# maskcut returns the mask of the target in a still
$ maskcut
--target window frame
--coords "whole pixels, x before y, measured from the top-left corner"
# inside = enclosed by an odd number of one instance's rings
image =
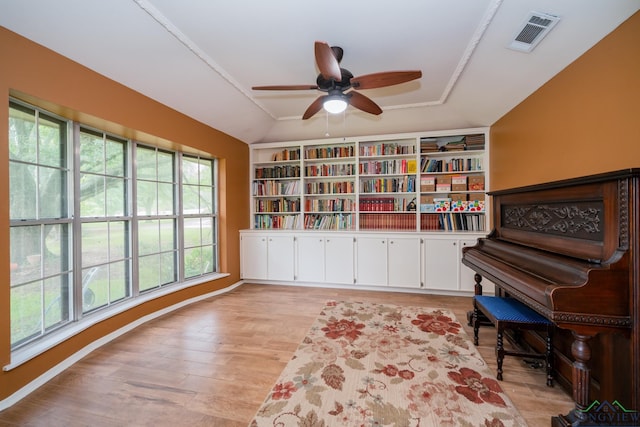
[[[44,109],[10,97],[8,106],[31,110],[48,117],[53,117],[66,124],[66,184],[67,198],[66,203],[67,219],[44,219],[45,224],[68,224],[68,271],[71,282],[69,296],[70,318],[65,323],[26,342],[11,343],[11,362],[3,368],[9,370],[16,367],[95,324],[147,302],[182,289],[228,276],[228,273],[219,273],[219,231],[218,210],[219,202],[218,173],[218,161],[215,157],[194,156],[211,162],[212,172],[212,218],[215,232],[213,236],[214,262],[213,271],[185,279],[184,272],[184,217],[182,209],[182,165],[184,152],[177,150],[167,150],[110,133],[72,120],[57,116]],[[175,281],[145,291],[140,293],[138,263],[140,256],[138,245],[139,218],[136,200],[138,183],[136,159],[138,146],[168,153],[173,156],[173,214],[161,216],[174,219],[174,249]],[[82,224],[117,221],[128,221],[129,285],[129,296],[98,308],[83,312],[82,305]],[[106,212],[104,217],[82,217],[80,209],[80,138],[81,130],[102,134],[107,138],[113,138],[124,143],[125,167],[125,205],[123,215],[111,217]],[[43,221],[10,220],[10,227],[39,224]]]

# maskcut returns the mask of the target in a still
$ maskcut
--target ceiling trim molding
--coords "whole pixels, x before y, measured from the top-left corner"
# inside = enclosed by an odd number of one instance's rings
[[[138,6],[177,40],[213,71],[230,84],[250,101],[275,120],[277,118],[262,105],[254,99],[250,93],[216,62],[209,56],[194,42],[175,25],[160,11],[146,0],[133,0]]]
[[[454,87],[457,83],[461,75],[477,47],[479,43],[502,3],[504,0],[494,0],[490,5],[485,14],[479,26],[470,41],[470,42],[444,91],[442,96],[439,101],[439,104],[444,104],[448,98]],[[433,105],[430,103],[426,103],[422,105]]]

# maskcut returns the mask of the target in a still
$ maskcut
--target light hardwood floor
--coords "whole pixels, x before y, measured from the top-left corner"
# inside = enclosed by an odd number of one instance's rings
[[[245,284],[230,292],[195,303],[147,323],[95,351],[10,408],[0,412],[0,426],[189,426],[246,427],[326,301],[345,300],[446,308],[453,311],[471,338],[472,330],[466,324],[466,313],[471,307],[471,298],[414,294],[267,285]],[[508,356],[505,360],[503,388],[532,427],[550,425],[550,416],[568,412],[574,406],[571,396],[559,386],[551,388],[545,386],[545,375],[542,369],[532,369],[518,358]],[[495,373],[495,331],[491,328],[481,328],[479,351]]]

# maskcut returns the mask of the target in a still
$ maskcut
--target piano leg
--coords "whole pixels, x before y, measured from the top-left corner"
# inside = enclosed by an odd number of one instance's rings
[[[474,287],[474,295],[483,295],[483,288],[481,283],[482,279],[481,275],[475,272],[474,277],[475,284]],[[474,311],[468,311],[467,316],[468,326],[474,326],[474,317],[473,319]],[[480,313],[481,319],[481,323],[484,325],[488,325],[487,320],[484,314]]]
[[[552,427],[575,427],[583,425],[587,420],[587,414],[584,412],[590,403],[589,399],[590,377],[590,370],[587,364],[591,358],[591,349],[588,342],[592,337],[591,335],[582,335],[572,330],[574,340],[571,348],[574,359],[572,376],[573,388],[573,397],[575,404],[575,408],[566,415],[560,415],[556,417],[552,417]]]

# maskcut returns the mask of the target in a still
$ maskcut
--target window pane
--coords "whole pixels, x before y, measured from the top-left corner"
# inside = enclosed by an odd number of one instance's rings
[[[158,253],[160,250],[159,220],[144,220],[138,222],[138,249],[140,255],[144,255]]]
[[[71,295],[70,278],[66,275],[62,275],[44,280],[44,304],[45,310],[44,314],[45,330],[52,328],[66,322],[70,319],[70,307]]]
[[[209,214],[213,212],[212,195],[212,187],[200,187],[200,207],[199,212],[202,214]]]
[[[136,177],[140,179],[157,180],[157,173],[156,154],[155,150],[151,149],[145,148],[138,146],[136,152]]]
[[[174,199],[173,184],[158,183],[158,214],[163,215],[170,215],[174,213]]]
[[[110,264],[110,277],[109,281],[110,285],[110,301],[112,303],[125,298],[130,295],[128,283],[129,283],[129,271],[128,267],[129,263],[128,261],[123,261]]]
[[[40,214],[39,218],[59,218],[66,217],[66,193],[65,189],[66,185],[66,173],[58,169],[39,167],[39,204]]]
[[[119,260],[123,259],[127,257],[128,237],[127,228],[127,222],[121,221],[109,222],[109,256],[110,261]]]
[[[104,177],[95,175],[81,174],[80,191],[80,211],[82,217],[105,217],[105,186]]]
[[[201,272],[204,274],[213,272],[215,266],[213,246],[203,246],[202,249],[203,271]]]
[[[158,151],[157,156],[158,162],[157,166],[158,170],[158,181],[165,182],[174,182],[174,178],[173,171],[174,173],[173,159],[174,155],[172,153],[168,153],[160,151]]]
[[[201,274],[202,268],[201,247],[196,247],[198,248],[185,249],[185,278],[197,276]]]
[[[57,121],[49,120],[40,115],[39,126],[39,158],[38,163],[56,167],[64,167],[66,164],[66,142],[64,124]]]
[[[106,146],[106,174],[108,175],[124,177],[126,168],[125,161],[125,144],[123,143],[107,139]]]
[[[209,245],[213,244],[214,240],[213,239],[214,237],[213,222],[212,218],[208,217],[204,217],[201,222],[202,226],[202,234],[201,232],[202,240],[202,245]]]
[[[188,157],[183,157],[182,170],[182,184],[190,184],[197,185],[199,182],[199,164],[197,159],[193,159]]]
[[[12,227],[10,231],[10,241],[11,279],[11,286],[32,281],[41,277],[42,260],[41,253],[41,225],[32,226]]]
[[[83,270],[82,283],[82,301],[83,313],[108,305],[109,299],[108,301],[109,290],[108,273],[109,271],[108,266],[100,266]]]
[[[84,172],[91,172],[104,174],[105,170],[104,156],[104,139],[102,135],[96,135],[85,130],[80,133],[80,170]]]
[[[56,224],[54,225],[44,225],[42,229],[44,232],[44,242],[45,246],[44,257],[44,276],[50,276],[64,272],[70,269],[69,250],[68,246],[69,238],[68,232],[69,228],[69,224]]]
[[[184,247],[193,247],[201,245],[201,225],[200,218],[184,218]]]
[[[15,345],[33,336],[38,336],[41,332],[43,323],[42,318],[42,307],[43,305],[41,287],[43,282],[37,281],[32,283],[11,288],[11,342]]]
[[[107,191],[106,196],[107,212],[107,216],[121,216],[125,215],[125,180],[118,178],[106,178],[106,185]]]
[[[157,215],[157,184],[154,182],[138,181],[137,186],[137,201],[138,215]]]
[[[17,106],[9,108],[9,153],[10,159],[34,163],[37,161],[36,155],[37,145],[35,119],[35,111],[21,106]]]
[[[183,188],[183,214],[195,214],[199,213],[199,187],[188,185],[184,185]]]
[[[160,262],[160,255],[143,256],[139,260],[139,287],[140,291],[147,290],[159,286]]]
[[[160,220],[160,246],[159,250],[163,252],[175,250],[175,234],[174,219],[166,219],[164,220]]]
[[[82,266],[87,267],[108,262],[109,258],[108,246],[109,240],[109,234],[108,223],[104,222],[100,222],[96,223],[84,223],[82,226]]]
[[[12,162],[9,166],[10,168],[10,219],[36,219],[36,184],[35,180],[36,174],[36,167],[31,165],[26,165]]]
[[[200,159],[199,172],[199,185],[210,186],[213,184],[212,179],[212,161]]]
[[[176,272],[175,267],[176,263],[175,260],[175,252],[161,254],[161,272],[160,283],[165,284],[172,283],[176,281]]]

